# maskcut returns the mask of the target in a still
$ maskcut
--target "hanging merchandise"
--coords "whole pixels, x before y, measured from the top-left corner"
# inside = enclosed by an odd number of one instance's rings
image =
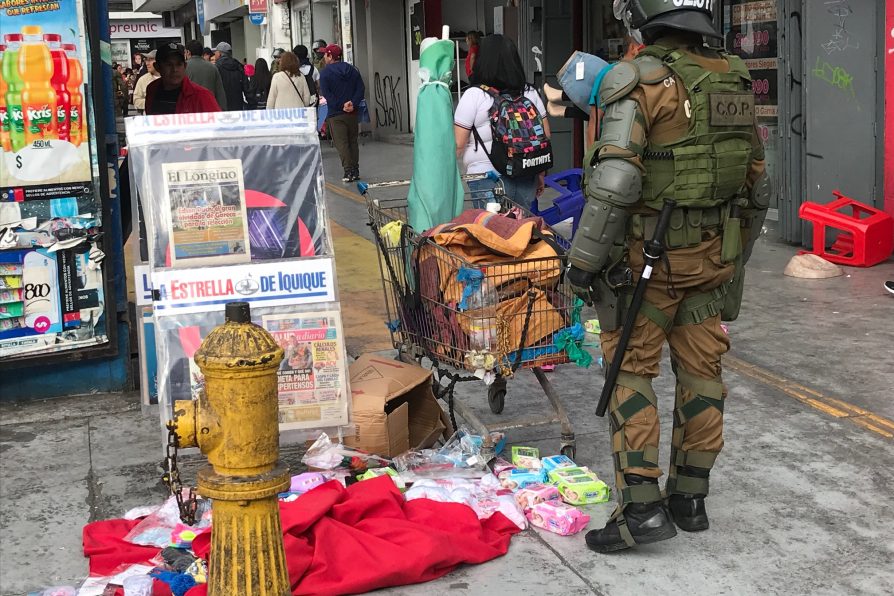
[[[337,431],[349,423],[350,409],[345,346],[337,293],[333,253],[323,193],[321,156],[313,110],[297,109],[250,112],[137,117],[126,120],[133,190],[140,201],[133,206],[134,230],[140,229],[138,260],[147,263],[152,300],[158,393],[162,422],[170,418],[174,400],[198,399],[204,389],[204,378],[193,358],[205,336],[224,321],[224,304],[233,300],[250,302],[253,322],[269,330],[286,354],[278,372],[280,431],[289,433],[286,440],[312,436],[315,428]],[[150,368],[148,354],[142,354],[147,372]]]

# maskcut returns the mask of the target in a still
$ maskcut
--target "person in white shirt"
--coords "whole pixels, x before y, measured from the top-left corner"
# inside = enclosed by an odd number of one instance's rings
[[[467,175],[488,173],[495,170],[487,154],[491,151],[492,135],[489,113],[494,99],[478,85],[486,85],[504,93],[516,96],[524,94],[537,109],[542,120],[545,133],[549,137],[550,131],[543,102],[535,88],[526,83],[523,67],[516,46],[512,40],[501,35],[491,35],[482,39],[470,79],[470,86],[460,98],[454,116],[454,126],[458,160],[462,160]],[[529,208],[544,190],[544,173],[536,175],[512,178],[502,175],[500,181],[503,186],[505,195],[517,203]],[[491,197],[496,181],[489,179],[469,181],[468,186],[474,197],[484,202]],[[482,143],[477,142],[472,133],[473,126],[477,131]]]
[[[156,55],[156,49],[144,55],[145,63],[147,67],[147,72],[137,80],[134,88],[133,97],[133,105],[139,114],[145,113],[146,95],[146,90],[149,84],[160,78],[160,73],[155,69]]]
[[[284,52],[280,58],[280,70],[272,78],[266,106],[268,109],[304,107],[313,105],[314,94],[308,87],[305,77],[301,72],[299,61],[295,54],[291,52]]]

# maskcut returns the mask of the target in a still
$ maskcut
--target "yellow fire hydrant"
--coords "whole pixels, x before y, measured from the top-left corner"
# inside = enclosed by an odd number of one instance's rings
[[[289,468],[279,461],[277,370],[284,353],[267,331],[251,323],[249,303],[234,302],[226,304],[226,323],[211,331],[193,358],[205,376],[205,392],[195,401],[176,401],[174,423],[180,447],[199,447],[211,463],[198,472],[198,493],[212,500],[212,537],[208,574],[208,596],[281,596],[290,593],[277,496],[289,488]]]

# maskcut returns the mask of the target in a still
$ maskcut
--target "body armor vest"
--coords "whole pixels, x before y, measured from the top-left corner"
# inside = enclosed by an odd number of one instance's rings
[[[742,193],[751,159],[753,130],[755,114],[750,75],[743,61],[737,56],[722,54],[730,66],[730,72],[720,73],[706,70],[680,49],[652,45],[643,49],[639,54],[659,58],[678,78],[687,90],[686,112],[689,117],[689,130],[686,136],[672,143],[663,145],[648,143],[643,159],[645,170],[642,199],[646,206],[659,210],[664,198],[674,198],[680,207],[703,209],[727,203]]]

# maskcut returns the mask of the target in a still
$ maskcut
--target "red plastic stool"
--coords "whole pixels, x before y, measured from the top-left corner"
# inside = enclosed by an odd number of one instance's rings
[[[850,266],[869,267],[886,260],[894,251],[894,218],[884,212],[862,204],[834,190],[835,200],[825,205],[809,202],[803,203],[799,209],[799,217],[813,223],[813,253],[831,262]],[[829,249],[825,248],[827,227],[840,231]]]

